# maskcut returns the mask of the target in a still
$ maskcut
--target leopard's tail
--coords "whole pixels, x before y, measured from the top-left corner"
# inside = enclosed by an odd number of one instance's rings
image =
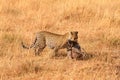
[[[34,42],[29,46],[26,46],[22,41],[21,43],[22,47],[26,49],[30,49],[30,48],[34,47],[35,44],[37,40],[37,37]]]

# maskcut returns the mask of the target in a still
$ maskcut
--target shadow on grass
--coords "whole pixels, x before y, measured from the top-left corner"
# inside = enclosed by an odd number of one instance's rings
[[[55,55],[55,59],[64,59],[66,56],[67,58],[67,56],[66,52],[62,51],[61,52],[57,52],[59,53]]]
[[[82,52],[82,55],[80,57],[79,56],[77,60],[89,60],[95,57],[95,55],[90,53],[86,53]]]
[[[95,57],[97,55],[95,55],[91,53],[82,52],[82,54],[75,60],[89,60]],[[56,55],[54,58],[57,59],[65,59],[67,56],[66,52],[60,52],[57,54]]]

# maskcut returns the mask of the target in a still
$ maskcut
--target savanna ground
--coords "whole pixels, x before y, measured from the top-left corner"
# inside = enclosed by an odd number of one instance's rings
[[[0,80],[120,80],[120,0],[0,0]],[[82,60],[74,60],[66,59],[65,52],[64,50],[59,53],[61,54],[54,59],[49,58],[49,54],[51,50],[48,48],[45,49],[40,56],[35,56],[33,50],[26,50],[21,47],[20,43],[23,41],[27,44],[31,44],[33,41],[35,36],[34,34],[39,31],[44,31],[42,30],[62,34],[71,31],[79,31],[79,42],[82,48],[83,48],[87,51],[86,58]]]

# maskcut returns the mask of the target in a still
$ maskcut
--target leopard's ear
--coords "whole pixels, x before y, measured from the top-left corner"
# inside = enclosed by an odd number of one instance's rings
[[[73,35],[73,32],[70,32],[71,35]]]
[[[69,32],[71,33],[72,36],[75,32],[75,34],[78,34],[78,31]]]
[[[78,34],[78,31],[74,32],[77,34]]]

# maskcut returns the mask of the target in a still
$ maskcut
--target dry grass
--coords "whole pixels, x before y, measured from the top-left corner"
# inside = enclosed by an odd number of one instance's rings
[[[0,80],[56,80],[120,80],[120,0],[0,0]],[[50,49],[46,49],[42,52],[41,56],[35,57],[32,50],[26,50],[22,49],[20,43],[24,40],[28,45],[32,42],[34,37],[34,33],[38,32],[43,30],[52,32],[57,33],[63,34],[70,31],[75,30],[79,31],[79,42],[81,46],[88,52],[84,60],[78,60],[78,61],[66,59],[64,54],[60,55],[54,59],[50,59],[48,55],[49,55]]]

